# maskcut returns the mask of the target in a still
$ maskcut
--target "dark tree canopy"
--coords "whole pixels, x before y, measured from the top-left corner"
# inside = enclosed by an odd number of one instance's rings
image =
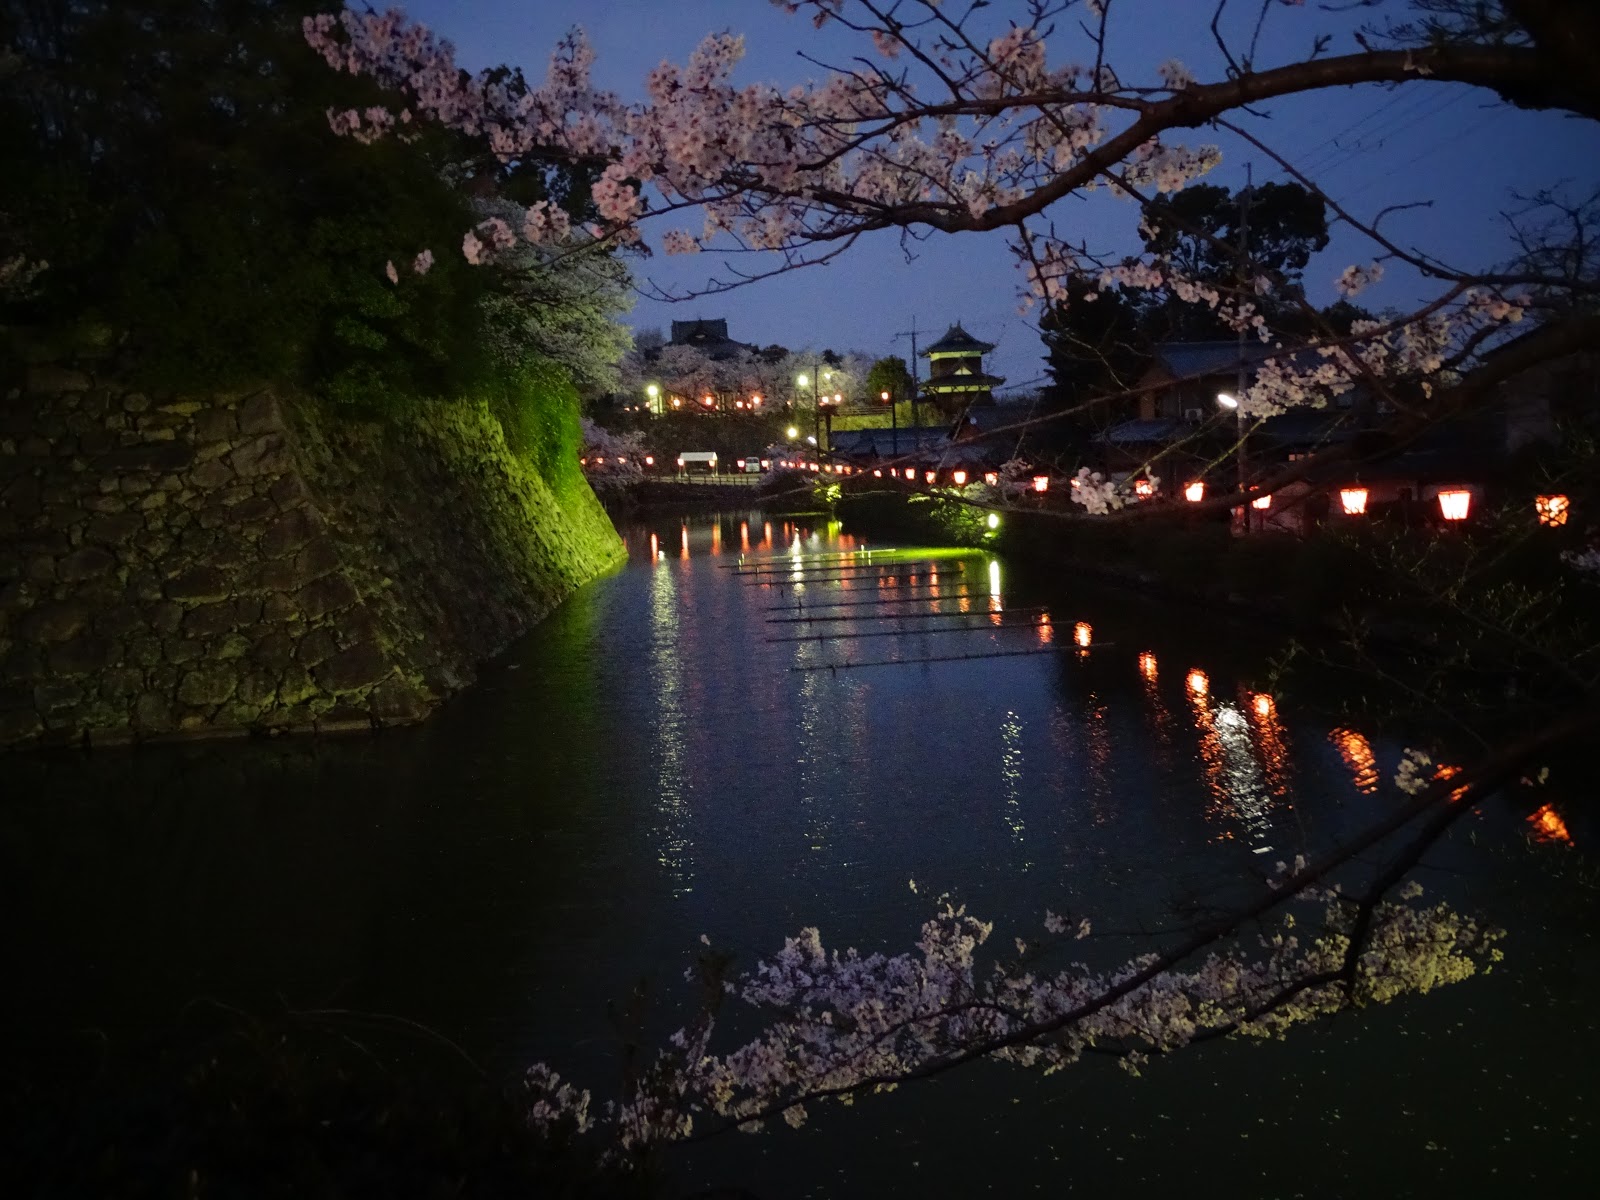
[[[913,383],[908,365],[903,357],[889,356],[874,362],[867,376],[866,387],[870,399],[877,399],[885,392],[889,393],[891,401],[897,402],[910,398]]]
[[[1202,183],[1153,199],[1145,209],[1145,249],[1166,259],[1181,278],[1222,288],[1235,288],[1241,281],[1265,276],[1271,287],[1256,302],[1271,317],[1295,305],[1301,294],[1301,275],[1313,254],[1328,245],[1328,230],[1324,198],[1296,183],[1270,183],[1234,192],[1220,186]],[[1189,340],[1226,336],[1226,327],[1202,306],[1180,302],[1168,296],[1159,306],[1164,323],[1151,313],[1149,325],[1165,324],[1161,340]]]
[[[478,302],[503,282],[466,264],[454,249],[475,219],[471,196],[497,190],[525,201],[553,189],[584,212],[587,184],[533,164],[507,170],[476,153],[466,138],[435,128],[366,145],[331,135],[326,113],[375,104],[381,97],[373,82],[333,72],[306,46],[299,22],[328,5],[312,0],[8,0],[0,9],[0,45],[15,48],[0,76],[0,260],[17,253],[49,264],[31,289],[0,304],[4,323],[95,322],[123,335],[140,377],[154,385],[188,387],[277,378],[309,383],[341,395],[378,399],[388,392],[434,396],[481,384],[486,370]],[[412,273],[411,262],[426,247],[440,250],[426,276]],[[388,261],[404,272],[404,288],[385,278]]]

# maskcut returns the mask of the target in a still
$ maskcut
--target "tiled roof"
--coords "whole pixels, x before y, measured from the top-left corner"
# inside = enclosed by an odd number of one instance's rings
[[[994,345],[980,341],[965,331],[960,324],[953,324],[940,340],[921,352],[924,357],[937,353],[969,353],[982,354],[994,349]]]

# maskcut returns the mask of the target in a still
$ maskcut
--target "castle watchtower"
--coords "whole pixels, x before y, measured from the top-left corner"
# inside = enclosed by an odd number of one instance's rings
[[[968,333],[958,323],[951,326],[942,338],[921,353],[930,360],[930,377],[922,386],[921,393],[949,417],[954,415],[969,405],[994,405],[992,390],[1005,382],[1004,378],[987,374],[984,370],[983,355],[995,349],[994,345],[980,341]]]

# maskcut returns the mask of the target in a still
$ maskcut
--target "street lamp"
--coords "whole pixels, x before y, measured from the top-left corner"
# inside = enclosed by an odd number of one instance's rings
[[[1244,415],[1238,396],[1226,392],[1217,394],[1216,400],[1220,406],[1235,413],[1237,446],[1235,452],[1237,467],[1237,489],[1242,495],[1246,490],[1247,473],[1246,464]],[[1249,531],[1250,521],[1248,508],[1239,508],[1239,512],[1245,533]],[[1241,388],[1243,383],[1241,356]]]

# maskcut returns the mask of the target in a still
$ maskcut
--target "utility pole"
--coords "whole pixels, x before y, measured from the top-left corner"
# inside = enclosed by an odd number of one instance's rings
[[[1238,334],[1238,353],[1236,388],[1236,439],[1237,491],[1243,496],[1247,486],[1246,441],[1244,399],[1247,384],[1245,358],[1247,327],[1241,324]],[[1250,255],[1250,210],[1253,200],[1253,165],[1246,162],[1247,184],[1241,198],[1240,244],[1238,254],[1239,299],[1236,304],[1242,304],[1248,286],[1250,295],[1254,294]],[[1240,500],[1241,528],[1246,535],[1250,532],[1251,522],[1249,501]]]
[[[909,337],[911,341],[912,354],[910,363],[912,383],[911,396],[911,426],[916,429],[920,424],[917,412],[917,400],[920,386],[918,375],[918,354],[917,343],[918,331],[916,327],[916,320],[914,315],[911,330],[893,335],[895,339]]]

